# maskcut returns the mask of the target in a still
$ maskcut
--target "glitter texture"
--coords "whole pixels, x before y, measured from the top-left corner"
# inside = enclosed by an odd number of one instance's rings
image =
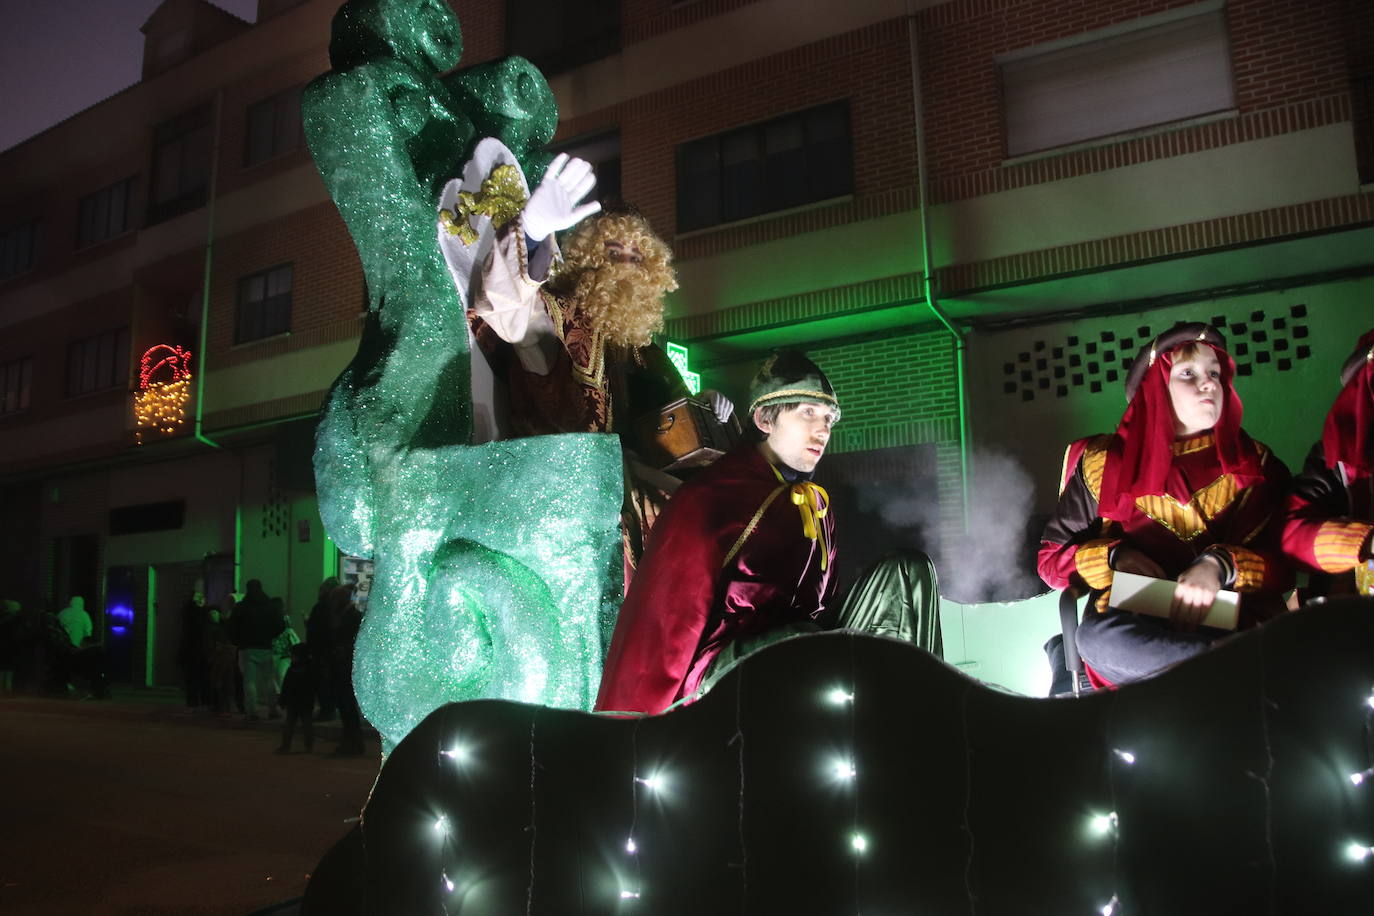
[[[369,309],[358,351],[327,397],[317,434],[315,465],[321,517],[341,550],[376,561],[372,595],[357,646],[354,678],[360,705],[390,750],[425,714],[447,702],[492,696],[585,710],[591,706],[620,595],[619,510],[623,494],[619,444],[614,436],[581,434],[472,445],[471,367],[466,313],[468,276],[451,276],[436,239],[436,208],[444,185],[462,171],[480,141],[524,171],[492,177],[509,193],[542,176],[558,114],[546,80],[527,60],[508,58],[439,78],[462,56],[461,30],[452,10],[440,0],[349,0],[333,19],[330,71],[308,85],[301,104],[306,136],[319,171],[355,242],[368,283]],[[490,242],[490,219],[479,217],[477,249]]]

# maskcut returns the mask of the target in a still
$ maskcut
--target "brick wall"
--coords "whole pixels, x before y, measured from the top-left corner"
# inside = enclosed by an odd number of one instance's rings
[[[670,0],[622,0],[621,6],[622,20],[622,40],[624,44],[634,43],[752,3],[757,0],[698,0],[690,3],[674,2]]]
[[[929,167],[936,201],[952,200],[1000,189],[1007,181],[985,173],[1001,170],[1005,153],[996,55],[1079,34],[1191,4],[1192,0],[1128,0],[1112,3],[1085,0],[1048,4],[1040,0],[958,0],[927,9],[919,14],[922,79],[927,118]],[[1232,44],[1237,107],[1242,116],[1281,107],[1347,95],[1344,0],[1233,0],[1225,6]],[[1205,128],[1184,129],[1182,138],[1157,150],[1137,146],[1126,159],[1080,154],[1054,168],[1036,168],[1009,185],[1049,181],[1154,158],[1183,154],[1215,144],[1217,138]],[[1223,142],[1244,142],[1243,131],[1233,131]],[[1288,130],[1303,129],[1296,118]]]
[[[939,421],[957,415],[957,393],[951,337],[943,330],[810,348],[807,353],[825,371],[835,387],[842,406],[842,422],[835,432],[836,445],[841,450],[894,446],[942,438],[938,431],[917,439],[909,429],[926,421]],[[881,446],[872,439],[880,436]]]
[[[936,476],[941,540],[956,531],[962,517],[962,484],[958,429],[958,387],[952,338],[943,329],[828,346],[813,346],[807,352],[831,379],[841,403],[842,417],[833,437],[830,451],[849,452],[927,443],[936,445]]]
[[[0,363],[27,356],[33,359],[30,409],[10,418],[13,422],[36,418],[45,419],[83,412],[93,406],[103,405],[128,396],[128,386],[68,399],[66,395],[66,369],[67,345],[73,341],[123,327],[130,324],[132,289],[126,286],[71,305],[58,312],[12,326],[0,338]],[[130,354],[131,372],[137,373],[137,356]],[[0,431],[5,430],[6,423],[0,422]]]
[[[558,140],[616,127],[620,129],[624,173],[622,178],[625,200],[641,209],[660,233],[670,237],[676,232],[676,147],[684,142],[838,99],[850,100],[854,155],[855,195],[860,199],[914,186],[914,126],[906,33],[902,20],[892,20],[738,66],[560,123]]]
[[[449,4],[459,16],[462,33],[464,50],[459,66],[464,67],[505,56],[505,0],[448,0]]]
[[[97,546],[93,573],[97,594],[84,595],[87,610],[93,621],[97,639],[101,638],[103,622],[103,602],[106,574],[105,547],[108,534],[109,476],[105,471],[46,480],[42,484],[42,508],[39,530],[42,546],[42,577],[44,597],[52,600],[65,599],[61,584],[55,581],[57,539],[77,535],[95,535]]]
[[[344,323],[355,329],[357,317],[364,308],[362,269],[351,239],[332,202],[309,207],[284,218],[217,240],[213,270],[207,361],[212,369],[264,356],[261,344],[249,343],[231,351],[239,278],[288,262],[293,264],[291,334],[284,344],[273,342],[273,352],[298,349],[321,342],[309,332]]]
[[[221,196],[310,162],[309,153],[301,136],[295,149],[251,166],[245,166],[248,107],[294,87],[301,87],[330,68],[326,49],[321,47],[256,74],[250,79],[225,88],[222,100],[220,145],[217,194]]]

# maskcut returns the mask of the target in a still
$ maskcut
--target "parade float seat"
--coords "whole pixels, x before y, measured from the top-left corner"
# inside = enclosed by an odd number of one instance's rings
[[[651,718],[615,718],[499,700],[444,705],[420,723],[386,760],[358,827],[320,862],[303,901],[305,914],[834,914],[1319,913],[1365,913],[1374,894],[1374,788],[1370,741],[1374,699],[1374,607],[1352,598],[1284,616],[1148,681],[1071,700],[1030,698],[994,688],[905,643],[845,633],[822,633],[785,641],[751,656],[697,703]],[[968,647],[976,646],[977,612],[964,608]]]

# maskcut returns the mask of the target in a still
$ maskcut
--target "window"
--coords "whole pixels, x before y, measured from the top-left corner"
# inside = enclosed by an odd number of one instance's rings
[[[7,279],[29,270],[35,262],[37,250],[37,221],[31,221],[15,227],[0,235],[0,280]]]
[[[180,529],[184,527],[185,515],[185,500],[173,500],[169,501],[119,507],[110,509],[108,514],[109,532],[112,536]]]
[[[506,7],[506,52],[527,58],[546,75],[555,75],[620,51],[620,3],[616,0],[583,0],[575,4],[564,0],[508,0]]]
[[[1227,34],[1220,4],[1208,2],[1135,21],[1124,31],[1117,27],[999,57],[1004,100],[1007,154],[1014,156],[1231,109],[1235,106]]]
[[[32,367],[32,358],[27,357],[0,364],[0,415],[6,415],[27,409],[30,404],[30,398]]]
[[[239,279],[234,343],[242,343],[288,332],[290,328],[292,280],[292,264],[286,264]]]
[[[1374,73],[1359,73],[1351,76],[1352,113],[1357,167],[1360,183],[1365,184],[1374,183]]]
[[[681,233],[850,194],[853,188],[849,105],[843,100],[684,144],[678,147],[677,228]]]
[[[199,207],[205,202],[209,178],[211,151],[211,107],[206,105],[161,124],[154,131],[154,153],[149,205],[149,222],[157,222]]]
[[[128,327],[123,327],[69,343],[67,358],[67,372],[66,395],[70,397],[126,385],[128,380],[128,365],[130,340]]]
[[[301,89],[296,87],[255,104],[247,108],[246,123],[245,165],[253,165],[299,148],[303,138],[300,107]]]
[[[603,209],[620,207],[624,204],[621,187],[621,148],[618,130],[585,137],[577,138],[550,148],[552,153],[566,153],[570,156],[585,160],[593,166],[597,186],[591,196],[601,202]]]
[[[81,199],[79,206],[77,242],[78,249],[124,233],[129,228],[128,213],[134,178],[131,177],[115,183]]]

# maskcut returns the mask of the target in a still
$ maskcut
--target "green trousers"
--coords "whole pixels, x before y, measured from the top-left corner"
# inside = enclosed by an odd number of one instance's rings
[[[923,553],[911,551],[886,556],[866,571],[844,597],[833,629],[904,640],[938,657],[944,656],[939,615],[938,581],[933,562]],[[770,631],[734,641],[724,647],[708,668],[696,696],[704,694],[719,678],[750,654],[784,639],[821,631],[821,627],[809,621],[779,627]]]

